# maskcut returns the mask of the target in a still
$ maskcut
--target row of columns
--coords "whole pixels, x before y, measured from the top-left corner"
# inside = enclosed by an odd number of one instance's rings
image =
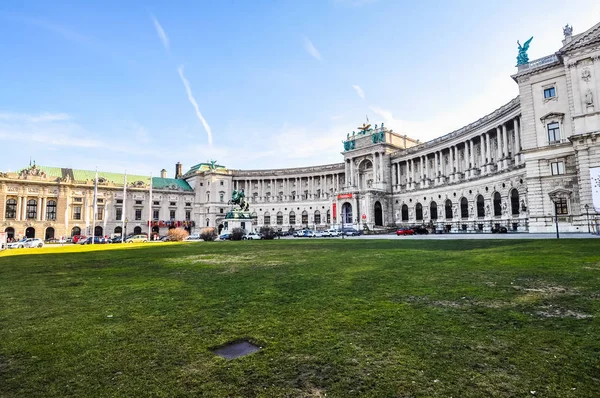
[[[324,174],[316,176],[298,177],[291,177],[280,179],[247,179],[234,181],[234,189],[244,189],[247,198],[253,198],[256,196],[258,201],[276,201],[280,192],[283,192],[283,201],[294,200],[299,201],[303,199],[304,191],[308,191],[308,199],[324,199],[331,188],[335,192],[339,190],[341,180],[340,173],[334,174]],[[270,199],[265,195],[270,191]],[[317,192],[320,188],[320,194],[317,198]],[[283,184],[283,187],[278,186],[279,182]],[[256,190],[253,184],[257,185]],[[304,181],[308,185],[303,185]]]
[[[372,159],[373,173],[373,178],[374,182],[380,182],[384,181],[385,159],[385,152],[372,152],[371,155]],[[350,158],[345,160],[345,173],[346,177],[345,186],[348,187],[357,187],[358,178],[357,171],[355,165],[355,158]]]
[[[483,174],[487,174],[508,168],[511,156],[515,165],[520,164],[521,141],[520,136],[520,117],[512,118],[514,137],[509,144],[507,122],[495,128],[496,155],[492,154],[492,130],[451,146],[431,153],[393,163],[392,172],[395,176],[394,185],[406,185],[408,190],[416,188],[416,183],[420,182],[422,188],[449,182],[456,182],[462,179],[469,179]],[[475,154],[475,142],[479,143],[480,157]],[[430,156],[433,156],[433,179],[430,168]],[[402,181],[401,169],[405,169],[405,181]],[[464,161],[460,161],[459,156],[462,153]],[[444,159],[448,158],[448,168]],[[419,170],[418,179],[416,170],[417,166]],[[458,147],[463,147],[461,152]]]

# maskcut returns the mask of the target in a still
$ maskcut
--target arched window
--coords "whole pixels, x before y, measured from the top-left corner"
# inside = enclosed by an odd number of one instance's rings
[[[27,206],[26,213],[27,219],[35,219],[37,215],[37,200],[33,199],[31,199],[27,201]]]
[[[511,213],[514,215],[519,215],[520,210],[519,207],[519,193],[517,189],[513,189],[510,196],[511,200]]]
[[[277,214],[277,225],[283,225],[283,215],[281,211],[280,210]]]
[[[142,232],[142,230],[140,226],[136,226],[134,229],[134,234],[141,234]]]
[[[314,223],[317,224],[321,224],[321,216],[319,211],[317,209],[314,214]]]
[[[502,214],[502,209],[501,204],[502,206],[501,200],[501,196],[499,192],[496,192],[494,195],[493,199],[494,215],[495,216],[501,216]]]
[[[416,220],[418,221],[422,221],[423,219],[423,211],[421,203],[417,203],[416,206]]]
[[[210,202],[210,191],[207,191],[206,194],[206,202]]]
[[[114,230],[114,234],[116,234],[121,235],[122,233],[122,228],[121,226],[117,226]]]
[[[329,224],[331,223],[331,210],[327,210],[326,217],[326,223]]]
[[[303,225],[307,225],[309,221],[308,220],[308,213],[307,211],[303,211],[302,214],[302,223]]]
[[[45,235],[45,240],[47,240],[54,239],[55,233],[55,232],[54,228],[50,227],[49,226],[46,230]]]
[[[94,236],[102,236],[103,234],[103,228],[100,226],[96,226],[94,230]]]
[[[15,228],[9,227],[5,229],[7,239],[14,239],[15,232],[14,229]]]
[[[461,218],[467,218],[469,217],[468,210],[468,201],[467,199],[463,197],[460,202],[461,216]]]
[[[55,200],[50,200],[47,202],[46,215],[46,219],[49,220],[56,220],[56,208],[57,204]]]
[[[404,223],[405,222],[409,220],[409,213],[408,206],[405,204],[403,204],[401,210],[401,219]]]
[[[6,205],[5,218],[10,219],[15,219],[16,217],[17,202],[15,199],[11,198],[6,201]]]
[[[448,219],[452,219],[453,217],[452,201],[449,199],[448,198],[445,202],[445,218]]]
[[[438,218],[437,203],[434,201],[433,200],[430,204],[430,214],[431,220],[437,220]]]
[[[78,235],[81,235],[81,229],[78,227],[73,227],[71,231],[71,237]]]
[[[264,225],[270,225],[271,221],[270,217],[270,213],[269,212],[265,212],[263,218],[264,216]]]
[[[349,224],[351,224],[353,221],[352,209],[352,205],[347,202],[342,205],[342,223]]]
[[[210,225],[210,220],[208,217],[206,220],[206,227],[209,227]]]
[[[289,224],[291,225],[295,225],[295,215],[294,211],[291,211],[289,214]]]
[[[476,200],[477,208],[477,217],[485,217],[484,199],[482,195],[478,195]]]

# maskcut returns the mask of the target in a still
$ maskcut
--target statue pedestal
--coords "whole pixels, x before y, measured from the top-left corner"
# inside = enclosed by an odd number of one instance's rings
[[[251,216],[251,212],[233,212],[227,214],[224,220],[224,227],[221,233],[231,233],[233,229],[237,228],[241,228],[247,233],[255,232],[253,222],[254,220]]]

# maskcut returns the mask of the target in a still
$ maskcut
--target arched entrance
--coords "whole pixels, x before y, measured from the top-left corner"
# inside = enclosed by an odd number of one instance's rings
[[[71,237],[78,235],[81,235],[81,231],[80,227],[73,227],[71,231]]]
[[[153,226],[152,229],[152,233],[158,234],[159,232],[159,227],[157,226]]]
[[[404,204],[401,209],[401,219],[403,222],[407,222],[409,219],[409,212],[408,205]]]
[[[359,185],[362,190],[370,189],[373,183],[374,176],[373,169],[373,163],[369,160],[365,160],[358,166],[359,176]]]
[[[9,227],[5,229],[5,231],[7,235],[7,239],[14,239],[15,235],[14,228],[10,227]]]
[[[35,229],[32,227],[28,227],[25,232],[26,239],[27,238],[35,238]]]
[[[218,234],[221,235],[221,231],[223,230],[224,226],[221,222],[218,226]]]
[[[103,228],[100,226],[96,226],[94,229],[94,236],[99,237],[101,237],[103,234]]]
[[[352,224],[352,205],[347,202],[342,205],[342,223],[347,224]]]
[[[117,226],[114,230],[114,234],[119,236],[122,235],[122,228],[121,226]]]
[[[55,233],[55,231],[53,227],[49,227],[46,229],[45,236],[45,240],[47,240],[54,239]]]
[[[377,200],[374,205],[374,209],[375,223],[376,226],[383,226],[383,216],[381,203]]]
[[[142,233],[142,230],[140,226],[136,226],[134,229],[133,233],[137,235]]]

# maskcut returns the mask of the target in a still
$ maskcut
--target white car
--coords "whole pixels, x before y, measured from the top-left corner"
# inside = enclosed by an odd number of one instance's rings
[[[331,230],[324,231],[323,234],[324,237],[336,237],[340,236],[340,232],[338,230],[334,229],[329,229]]]
[[[324,237],[324,235],[322,231],[312,231],[312,237]]]
[[[15,242],[13,242],[7,245],[8,248],[27,248],[38,247],[40,248],[44,246],[44,242],[41,239],[37,238],[23,238],[22,240]]]
[[[187,241],[194,240],[201,240],[201,238],[199,234],[192,234],[188,236],[185,240],[189,240]]]
[[[243,240],[260,240],[260,236],[254,232],[250,232],[252,233],[247,233],[247,234],[243,236]]]

